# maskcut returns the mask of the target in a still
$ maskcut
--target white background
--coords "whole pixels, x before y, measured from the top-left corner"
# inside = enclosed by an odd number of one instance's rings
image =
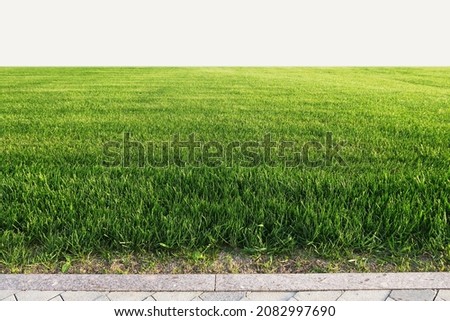
[[[362,65],[425,66],[450,66],[450,1],[445,0],[168,0],[0,0],[0,66],[224,66],[228,65],[335,66]]]

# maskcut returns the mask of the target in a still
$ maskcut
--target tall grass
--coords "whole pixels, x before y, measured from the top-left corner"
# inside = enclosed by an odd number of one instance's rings
[[[314,247],[318,253],[356,251],[375,254],[398,253],[413,255],[425,253],[450,255],[450,69],[446,68],[0,68],[0,263],[14,266],[63,260],[67,255],[101,254],[106,252],[135,253],[233,247],[257,252],[288,253],[296,249]],[[124,132],[130,132],[136,140],[167,141],[176,133],[185,138],[193,132],[201,140],[213,140],[221,142],[257,140],[268,132],[277,140],[285,139],[300,143],[312,140],[323,140],[327,132],[332,132],[335,139],[346,142],[341,153],[347,165],[335,163],[318,167],[301,166],[290,168],[277,163],[273,166],[262,164],[256,167],[226,166],[108,167],[103,166],[103,144],[110,140],[121,140]]]

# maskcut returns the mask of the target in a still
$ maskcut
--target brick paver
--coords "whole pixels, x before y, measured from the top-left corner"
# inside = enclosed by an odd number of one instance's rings
[[[338,301],[385,301],[389,295],[391,291],[389,290],[361,290],[357,291],[345,291],[338,299]]]
[[[108,298],[112,301],[142,301],[151,296],[155,292],[112,292],[107,294]]]
[[[245,292],[206,292],[198,296],[204,301],[238,301],[242,299],[245,295]]]
[[[61,294],[61,295],[64,301],[93,301],[97,299],[99,297],[105,294],[104,292],[86,291],[68,291]]]
[[[156,301],[190,301],[199,296],[203,293],[201,292],[158,292],[153,295]]]
[[[20,291],[16,293],[15,294],[15,295],[18,301],[47,301],[57,296],[62,292],[60,291]]]
[[[106,294],[102,294],[102,295],[98,297],[95,299],[93,300],[96,301],[111,301]]]
[[[3,300],[8,297],[12,296],[14,293],[14,291],[8,290],[0,290],[0,301]]]
[[[250,301],[287,301],[291,298],[297,293],[295,292],[248,292],[245,297]]]
[[[437,301],[450,301],[450,290],[439,290],[439,291],[435,299]]]
[[[294,297],[295,299],[299,301],[334,301],[338,299],[343,293],[343,291],[299,291]]]
[[[389,296],[391,298],[396,301],[433,301],[436,296],[437,292],[436,290],[408,290],[404,289],[406,290],[393,290]]]

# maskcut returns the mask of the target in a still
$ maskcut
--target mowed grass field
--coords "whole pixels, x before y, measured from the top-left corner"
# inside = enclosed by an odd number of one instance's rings
[[[450,68],[0,68],[0,271],[22,271],[31,266],[57,266],[74,258],[160,255],[165,257],[185,253],[194,255],[233,249],[252,255],[290,255],[300,250],[311,251],[317,256],[350,258],[354,255],[366,255],[388,261],[390,257],[428,258],[439,263],[439,269],[448,269],[450,258]],[[184,141],[193,133],[198,141],[232,142],[261,141],[268,132],[274,141],[291,141],[301,146],[314,140],[325,146],[327,133],[332,133],[334,142],[343,142],[339,154],[346,164],[334,160],[314,166],[287,166],[278,159],[273,164],[259,163],[253,166],[243,163],[214,166],[198,165],[138,166],[137,148],[132,148],[130,166],[105,166],[104,144],[109,141],[123,142],[124,133],[130,133],[132,140],[159,144],[178,135]],[[315,150],[311,158],[320,159],[322,150]],[[118,148],[114,157],[122,157]]]

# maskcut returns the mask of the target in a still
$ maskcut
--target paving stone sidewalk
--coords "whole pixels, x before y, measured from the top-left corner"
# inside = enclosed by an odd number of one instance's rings
[[[247,275],[243,274],[193,275],[30,275],[0,275],[0,301],[450,301],[450,273],[339,273],[335,274],[276,274],[272,275],[258,274]]]
[[[288,292],[153,292],[106,292],[84,291],[67,291],[63,292],[53,291],[0,291],[0,301],[450,301],[450,290],[351,290],[349,291],[310,291]]]

